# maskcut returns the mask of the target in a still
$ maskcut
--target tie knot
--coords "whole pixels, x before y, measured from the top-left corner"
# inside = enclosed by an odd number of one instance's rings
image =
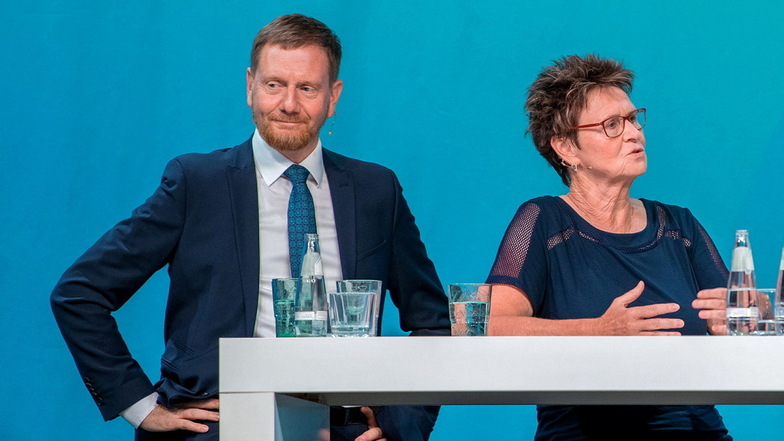
[[[306,168],[302,166],[297,164],[292,164],[283,174],[294,184],[299,184],[304,183],[307,179],[309,172]]]

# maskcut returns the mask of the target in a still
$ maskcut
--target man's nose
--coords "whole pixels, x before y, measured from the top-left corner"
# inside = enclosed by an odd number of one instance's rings
[[[282,111],[286,113],[297,113],[299,110],[299,102],[297,94],[297,90],[293,88],[287,88],[283,97],[282,101],[280,105]]]

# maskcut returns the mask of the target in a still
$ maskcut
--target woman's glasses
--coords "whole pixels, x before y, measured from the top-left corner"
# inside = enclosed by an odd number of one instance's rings
[[[585,124],[572,127],[572,129],[584,129],[601,125],[607,137],[612,138],[620,136],[623,132],[625,127],[625,122],[628,120],[636,129],[642,129],[646,123],[646,108],[639,108],[624,116],[619,115],[610,117],[599,123]]]

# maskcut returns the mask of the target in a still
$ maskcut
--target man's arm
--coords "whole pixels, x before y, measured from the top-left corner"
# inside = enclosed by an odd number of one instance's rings
[[[401,327],[404,331],[412,331],[412,335],[450,335],[450,324],[448,312],[448,301],[433,263],[428,256],[413,215],[402,193],[402,189],[397,178],[392,174],[395,196],[395,205],[392,242],[393,240],[389,287],[391,298],[399,310]]]
[[[155,409],[159,395],[156,391],[135,403],[121,412],[120,415],[122,417],[135,428],[138,428],[147,416]]]
[[[152,383],[132,357],[119,331],[112,313],[117,310],[158,270],[166,264],[179,238],[183,218],[182,200],[183,186],[182,171],[178,162],[172,160],[167,167],[160,185],[154,194],[127,219],[121,222],[105,234],[66,271],[55,287],[50,298],[53,313],[85,384],[106,420],[115,418],[124,410],[155,391]]]
[[[433,263],[428,256],[413,215],[402,193],[402,188],[393,173],[393,183],[395,191],[395,200],[393,242],[389,287],[391,299],[399,309],[401,329],[412,331],[413,336],[450,335],[450,324],[448,312],[448,301]],[[387,439],[405,441],[427,441],[433,429],[441,406],[386,406],[379,409],[376,418]]]

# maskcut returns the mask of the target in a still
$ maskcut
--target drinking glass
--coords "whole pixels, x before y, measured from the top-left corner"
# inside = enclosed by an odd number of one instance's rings
[[[336,292],[329,293],[329,307],[330,329],[332,337],[368,337],[377,335],[381,290],[381,281],[375,280],[341,280],[336,282]]]
[[[277,278],[272,280],[272,290],[276,328],[276,337],[296,337],[295,323],[295,319],[297,292],[301,281],[297,278]]]
[[[480,283],[456,283],[448,285],[449,299],[449,307],[451,326],[451,336],[487,336],[487,323],[489,317],[492,285]]]

